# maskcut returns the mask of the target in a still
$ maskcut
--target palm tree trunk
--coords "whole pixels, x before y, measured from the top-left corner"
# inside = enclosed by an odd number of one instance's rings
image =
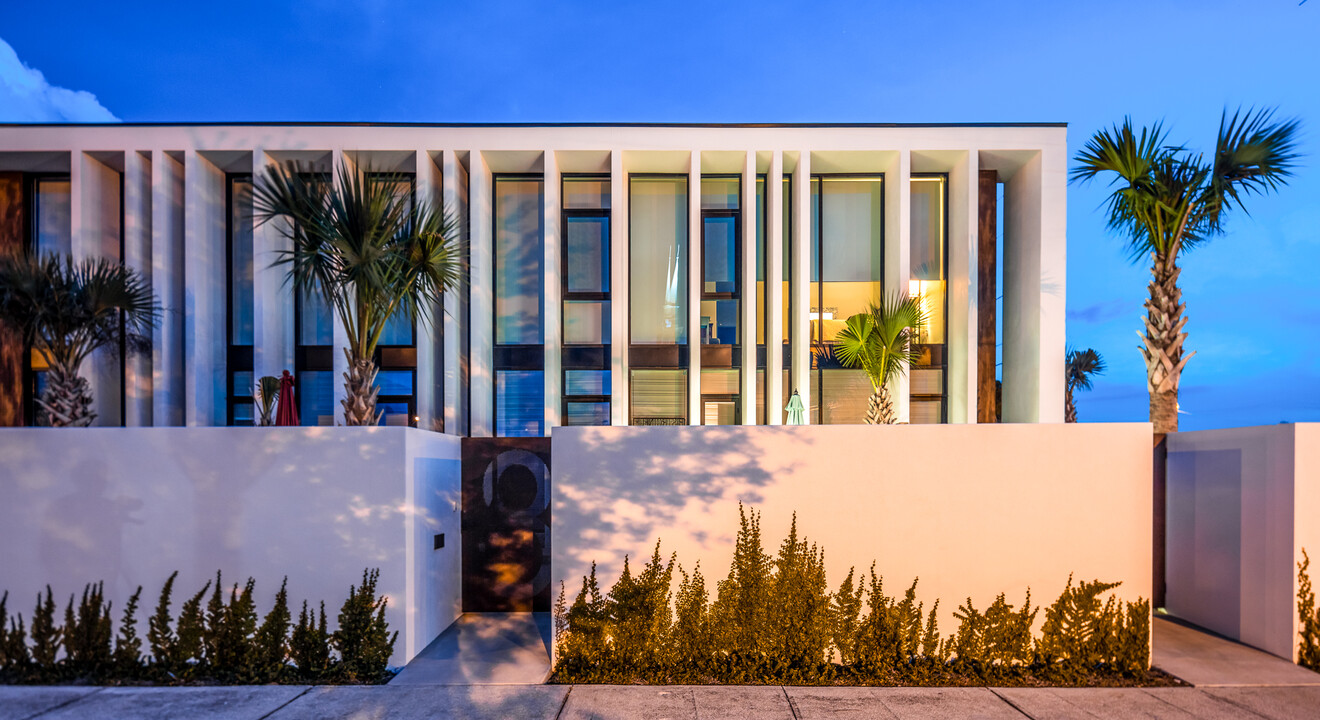
[[[371,426],[379,423],[381,415],[376,409],[378,389],[375,384],[377,369],[373,360],[369,358],[355,358],[348,348],[343,348],[348,362],[348,372],[343,374],[345,382],[345,397],[343,403],[345,426]]]
[[[47,385],[40,398],[36,400],[41,412],[37,424],[44,424],[53,427],[85,427],[90,425],[97,416],[92,410],[93,398],[89,381],[78,374],[76,370],[71,370],[53,362],[47,371]]]
[[[1065,423],[1077,423],[1077,415],[1073,389],[1070,387],[1065,387]]]
[[[896,414],[887,385],[882,385],[878,388],[874,389],[868,400],[868,409],[866,417],[866,424],[894,424],[896,420]]]
[[[1170,433],[1178,431],[1178,388],[1183,367],[1196,352],[1184,353],[1183,343],[1188,335],[1182,330],[1186,323],[1185,308],[1177,282],[1180,273],[1175,256],[1165,257],[1152,253],[1152,279],[1148,286],[1150,296],[1146,302],[1145,334],[1141,335],[1144,346],[1139,348],[1147,367],[1148,390],[1150,397],[1150,420],[1153,424],[1155,433]]]

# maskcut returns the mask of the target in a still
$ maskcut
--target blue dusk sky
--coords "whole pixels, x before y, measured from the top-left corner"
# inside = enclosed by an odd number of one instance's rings
[[[1185,258],[1182,277],[1192,357],[1182,381],[1183,429],[1320,420],[1320,18],[1320,2],[1291,0],[1111,0],[1100,2],[830,2],[433,2],[312,0],[281,5],[270,0],[158,4],[5,2],[0,10],[0,121],[728,122],[1066,122],[1072,154],[1098,129],[1130,115],[1141,125],[1164,119],[1174,141],[1210,151],[1223,107],[1270,106],[1303,122],[1303,159],[1291,184],[1276,196],[1251,198],[1249,215],[1234,213],[1223,236]],[[1148,273],[1125,256],[1122,239],[1106,234],[1099,208],[1106,190],[1100,184],[1068,187],[1068,341],[1103,353],[1110,370],[1078,399],[1083,420],[1146,420],[1147,404],[1143,365],[1136,348]]]

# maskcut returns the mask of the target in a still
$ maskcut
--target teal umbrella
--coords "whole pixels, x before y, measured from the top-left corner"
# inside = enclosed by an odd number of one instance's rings
[[[805,408],[798,392],[795,390],[785,409],[787,412],[787,425],[806,425]]]

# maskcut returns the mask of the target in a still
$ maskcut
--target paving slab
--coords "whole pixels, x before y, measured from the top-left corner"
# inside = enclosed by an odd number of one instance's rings
[[[101,689],[97,687],[20,686],[0,686],[0,720],[25,720],[39,714],[76,701]]]
[[[732,720],[794,720],[794,715],[784,688],[777,686],[694,686],[692,690],[697,718],[718,718]]]
[[[689,686],[576,685],[572,688],[559,720],[697,720],[698,716],[693,689]]]
[[[1196,717],[1192,712],[1134,688],[1045,688],[1038,691],[1040,695],[1052,695],[1066,702],[1082,714],[1075,714],[1070,717],[1129,718],[1151,718],[1161,720],[1191,720]],[[1030,696],[1024,694],[1016,696],[1027,701],[1020,705],[1015,699],[1014,704],[1026,714],[1033,718],[1052,717],[1045,712],[1030,705]]]
[[[858,687],[786,687],[786,691],[798,720],[815,720],[826,718],[844,720],[893,720],[898,717],[872,692],[872,688]]]
[[[107,687],[40,716],[41,720],[101,720],[109,717],[118,720],[202,720],[252,720],[263,717],[307,691],[304,686],[229,686],[225,687]]]
[[[1022,714],[1038,720],[1094,720],[1095,715],[1077,706],[1046,688],[1032,688],[1008,687],[1006,688],[991,688],[991,691],[1016,708]]]
[[[1161,700],[1188,713],[1199,720],[1234,720],[1245,717],[1259,720],[1260,716],[1249,712],[1240,707],[1210,695],[1207,689],[1186,687],[1165,687],[1163,688],[1142,688],[1141,692]]]
[[[570,686],[390,686],[330,686],[315,688],[271,715],[269,720],[383,720],[421,720],[460,718],[481,719],[517,718],[521,720],[552,720],[558,714]]]
[[[550,634],[551,618],[549,613],[465,613],[420,653],[391,681],[390,685],[539,684],[548,677],[551,668],[550,653]]]
[[[1284,659],[1166,618],[1156,617],[1153,623],[1153,642],[1152,665],[1195,686],[1265,686],[1320,685],[1320,675]]]
[[[993,720],[998,718],[1021,720],[1022,714],[1004,700],[985,687],[968,688],[872,688],[873,695],[900,720],[950,717]]]
[[[1204,688],[1206,694],[1229,703],[1234,706],[1271,720],[1314,720],[1320,716],[1320,687],[1309,686],[1250,688],[1246,687],[1234,688]]]

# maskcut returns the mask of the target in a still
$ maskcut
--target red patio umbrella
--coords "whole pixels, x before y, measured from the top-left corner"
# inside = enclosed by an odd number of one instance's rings
[[[280,386],[278,394],[278,408],[275,422],[275,426],[299,426],[300,422],[295,399],[294,386],[294,379],[288,370],[284,370],[280,382]]]

